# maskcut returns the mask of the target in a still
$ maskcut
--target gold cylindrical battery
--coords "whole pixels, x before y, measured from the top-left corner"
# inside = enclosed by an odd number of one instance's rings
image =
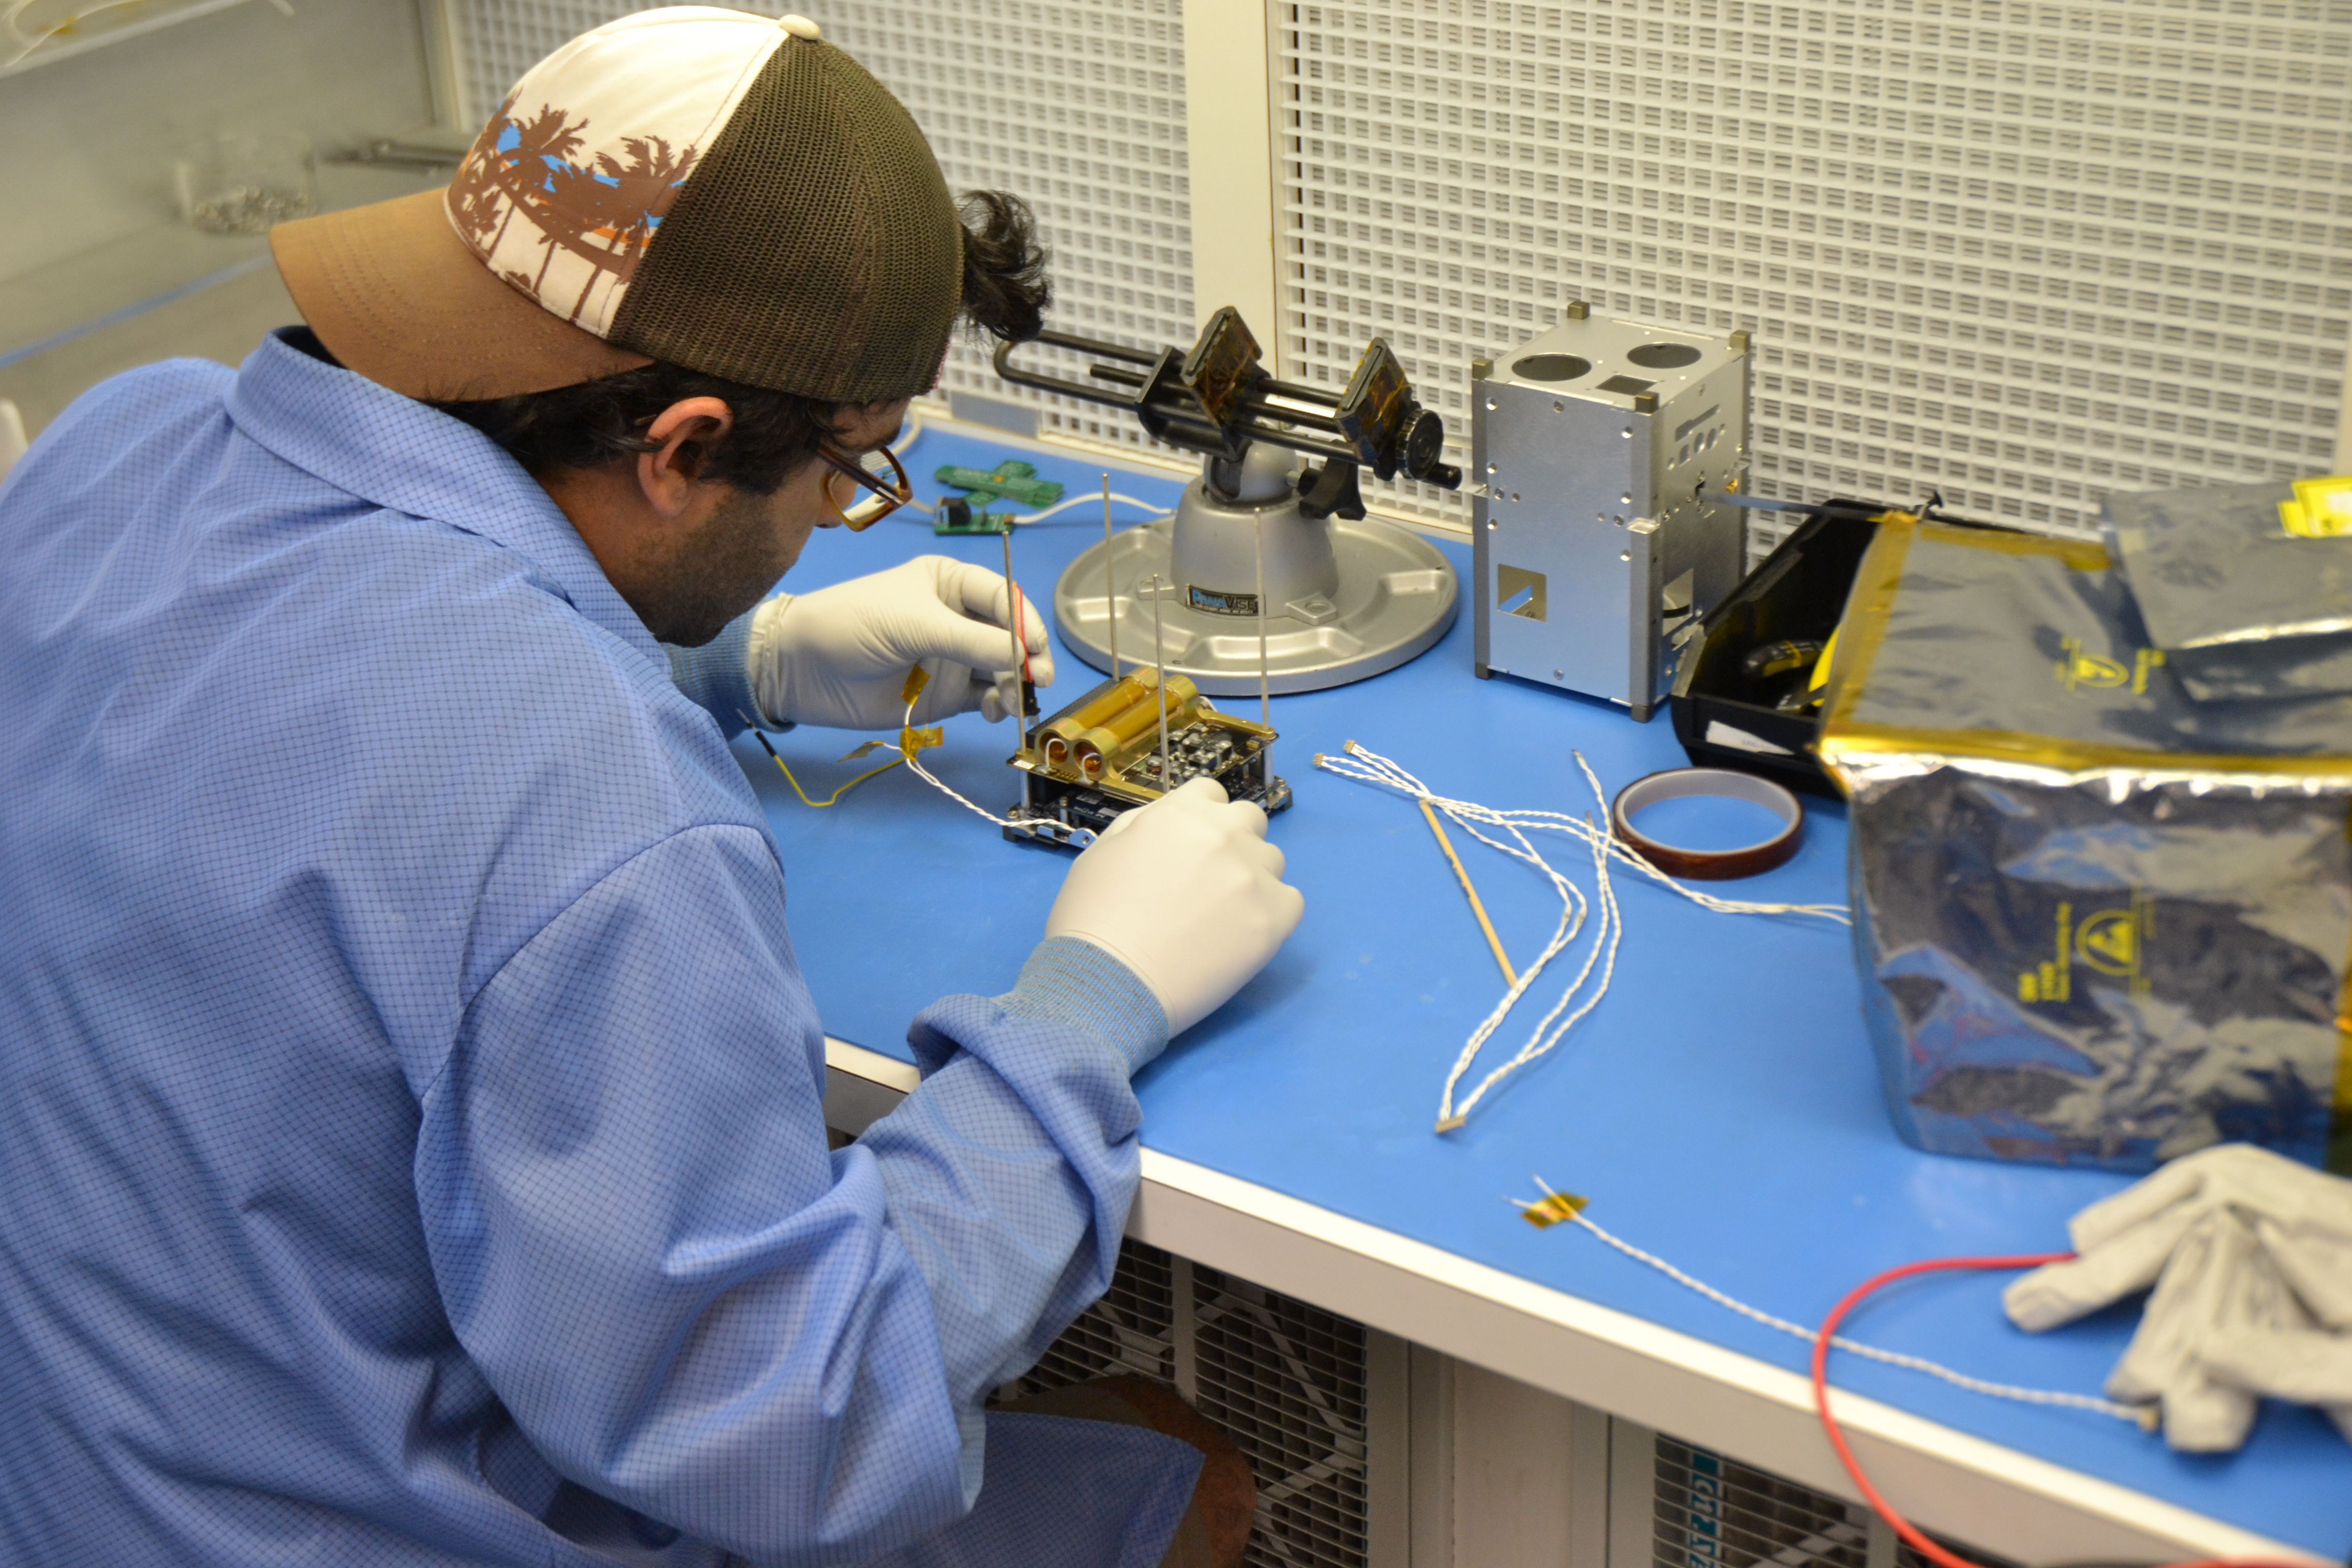
[[[1145,704],[1156,678],[1156,671],[1148,668],[1124,676],[1068,713],[1056,718],[1043,726],[1040,744],[1048,766],[1064,766],[1069,764],[1069,741],[1087,730],[1102,724],[1128,708]]]
[[[1070,739],[1070,754],[1086,776],[1097,777],[1113,766],[1147,734],[1156,737],[1160,716],[1160,706],[1148,698],[1114,715],[1110,721]],[[1198,713],[1200,699],[1196,685],[1186,677],[1170,676],[1161,700],[1166,706],[1168,725],[1171,731],[1191,722]]]

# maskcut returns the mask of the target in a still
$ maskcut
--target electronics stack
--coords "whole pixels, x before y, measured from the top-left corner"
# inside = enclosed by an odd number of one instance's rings
[[[1746,332],[1723,337],[1596,316],[1581,302],[1567,305],[1560,323],[1499,360],[1473,362],[1472,419],[1476,674],[1507,674],[1616,702],[1644,721],[1667,694],[1680,642],[1738,583],[1743,571],[1743,510],[1721,499],[1747,489],[1750,357]]]

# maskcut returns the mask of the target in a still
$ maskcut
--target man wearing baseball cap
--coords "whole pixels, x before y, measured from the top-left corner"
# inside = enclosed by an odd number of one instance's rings
[[[1116,1568],[1237,1562],[1252,1504],[1241,1459],[1171,1394],[1108,1384],[1007,1411],[984,1408],[1107,1284],[1139,1173],[1131,1073],[1256,973],[1300,916],[1257,810],[1195,784],[1130,817],[1076,861],[1011,991],[942,998],[911,1025],[923,1084],[853,1147],[827,1151],[822,1029],[790,947],[782,868],[727,737],[749,722],[897,728],[909,665],[932,674],[915,721],[1005,709],[996,671],[1013,610],[994,574],[940,558],[764,603],[814,526],[865,523],[908,494],[887,444],[962,320],[1004,337],[1037,331],[1045,280],[1024,207],[985,193],[957,205],[904,109],[807,20],[682,7],[641,13],[578,37],[530,71],[491,120],[448,189],[286,226],[273,247],[306,324],[268,338],[240,370],[175,361],[116,377],[68,409],[0,488],[0,1562],[50,1564],[983,1563]],[[875,931],[878,955],[920,954],[929,932]],[[1020,633],[1050,679],[1044,625],[1030,612]]]

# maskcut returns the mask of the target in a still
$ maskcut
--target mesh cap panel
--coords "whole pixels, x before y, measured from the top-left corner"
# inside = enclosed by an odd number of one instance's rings
[[[935,157],[910,116],[883,86],[841,50],[823,42],[795,39],[774,53],[660,226],[614,319],[610,341],[649,355],[759,386],[835,402],[874,402],[915,395],[930,386],[961,302],[962,228]]]

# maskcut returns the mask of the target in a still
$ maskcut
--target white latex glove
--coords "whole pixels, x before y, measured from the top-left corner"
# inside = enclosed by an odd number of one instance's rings
[[[1230,801],[1213,779],[1195,778],[1150,805],[1122,814],[1074,863],[1046,920],[1045,935],[1078,937],[1106,950],[1136,972],[1163,1005],[1171,1038],[1214,1010],[1260,970],[1299,922],[1303,895],[1280,880],[1286,857],[1265,839],[1266,816],[1255,804]]]
[[[778,595],[755,609],[750,635],[750,674],[761,708],[769,723],[791,722],[851,729],[895,729],[907,720],[900,692],[910,667],[920,663],[929,676],[911,721],[919,726],[978,709],[992,723],[1018,710],[1018,685],[1010,631],[1009,595],[1002,574],[943,556],[926,555],[882,572],[803,595]],[[1024,592],[1023,622],[1032,679],[1041,688],[1051,684],[1055,673],[1044,622]]]
[[[2003,1298],[2010,1317],[2033,1331],[2067,1322],[2153,1284],[2140,1328],[2107,1384],[2110,1396],[2129,1402],[2162,1401],[2167,1439],[2175,1447],[2204,1451],[2238,1447],[2252,1419],[2258,1394],[2334,1406],[2342,1405],[2330,1383],[2297,1384],[2294,1347],[2316,1326],[2339,1332],[2352,1328],[2352,1184],[2250,1144],[2224,1144],[2177,1160],[2124,1191],[2083,1210],[2069,1225],[2078,1259],[2039,1268],[2011,1284]],[[2352,1412],[2331,1408],[2330,1414],[2352,1434]]]

